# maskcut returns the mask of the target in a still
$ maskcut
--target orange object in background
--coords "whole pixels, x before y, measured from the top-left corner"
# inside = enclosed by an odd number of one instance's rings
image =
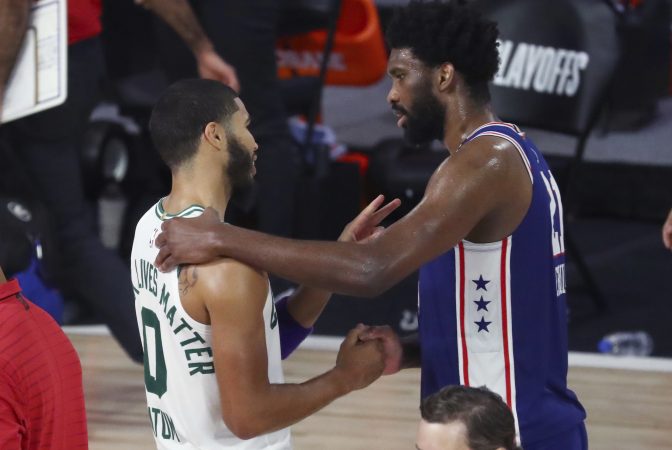
[[[344,155],[338,158],[337,161],[345,163],[350,163],[355,164],[358,166],[361,179],[365,179],[367,175],[370,163],[370,156],[360,152],[349,152]]]
[[[382,78],[386,72],[387,54],[376,8],[373,0],[343,0],[334,38],[334,46],[331,54],[325,83],[332,85],[366,86],[376,82]],[[299,76],[318,76],[327,34],[324,29],[278,40],[276,51],[278,63],[278,77],[284,79]]]

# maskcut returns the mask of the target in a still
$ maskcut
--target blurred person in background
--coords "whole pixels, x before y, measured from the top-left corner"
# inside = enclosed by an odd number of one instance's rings
[[[92,111],[100,97],[105,70],[100,38],[101,28],[100,16],[102,7],[100,0],[69,0],[67,5],[68,33],[68,95],[64,104],[10,123],[0,126],[0,139],[6,140],[29,178],[27,182],[46,206],[54,225],[61,265],[58,277],[59,287],[65,296],[85,303],[97,317],[105,322],[116,339],[133,360],[142,362],[142,349],[136,326],[133,304],[133,293],[127,264],[114,251],[104,247],[97,232],[94,210],[85,198],[80,164],[79,149]],[[0,104],[28,25],[32,0],[0,0]],[[192,32],[188,42],[200,62],[202,75],[219,79],[236,88],[238,84],[234,69],[218,56],[198,24],[190,9],[177,10],[181,16],[181,24],[186,24]],[[181,4],[177,1],[160,3],[154,9],[160,15],[170,14],[163,10],[173,11],[173,3]]]
[[[14,279],[7,280],[3,268],[7,269],[7,276],[13,276],[15,253],[11,243],[0,238],[0,448],[16,450],[72,450],[88,448],[87,428],[81,365],[76,351],[60,327],[49,314],[23,296],[18,281]]]
[[[292,236],[295,207],[296,186],[301,167],[298,147],[290,133],[278,78],[275,48],[278,22],[282,11],[283,2],[276,0],[197,0],[189,3],[185,0],[135,0],[140,4],[155,11],[182,39],[186,47],[180,43],[177,37],[160,29],[159,36],[160,48],[164,54],[162,61],[171,82],[195,76],[197,70],[201,77],[218,80],[236,89],[235,85],[229,83],[223,70],[218,74],[213,71],[214,65],[207,66],[209,59],[199,56],[199,49],[195,39],[200,33],[198,24],[184,19],[187,15],[186,10],[191,4],[216,52],[222,55],[235,69],[240,85],[239,95],[253,118],[250,128],[265,156],[259,160],[257,180],[251,199],[243,200],[243,208],[230,208],[228,221],[236,223],[247,215],[244,209],[253,208],[256,213],[256,221],[249,224],[262,231],[288,237]],[[279,285],[285,287],[282,281],[272,280]],[[196,56],[195,61],[190,61],[190,54]]]

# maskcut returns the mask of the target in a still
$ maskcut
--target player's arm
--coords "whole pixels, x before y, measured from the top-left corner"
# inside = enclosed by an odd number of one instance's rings
[[[483,220],[506,210],[517,189],[521,189],[521,171],[525,170],[518,154],[513,150],[502,151],[500,139],[483,137],[469,143],[443,163],[431,177],[422,201],[408,214],[383,232],[378,238],[364,244],[293,240],[268,235],[216,222],[212,212],[201,219],[188,219],[163,222],[164,233],[157,238],[157,244],[161,248],[156,264],[164,270],[179,261],[209,260],[218,255],[227,255],[291,280],[350,295],[375,296],[392,286],[426,262],[452,248]],[[190,234],[199,239],[188,239]]]
[[[2,112],[2,108],[6,87],[15,64],[27,29],[30,10],[32,0],[0,0],[0,113]]]
[[[293,295],[286,299],[281,299],[277,304],[277,308],[279,317],[283,359],[296,349],[301,342],[311,333],[314,325],[326,306],[331,296],[331,292],[322,289],[305,286],[300,286]],[[339,237],[338,242],[358,242],[363,243],[376,238],[384,230],[379,224],[390,214],[399,207],[401,203],[399,199],[395,199],[384,205],[385,196],[379,195],[368,205],[346,226]]]
[[[197,61],[199,73],[202,78],[214,79],[228,85],[238,92],[240,88],[239,82],[234,68],[223,60],[216,52],[212,43],[206,34],[187,0],[135,0],[137,4],[153,11],[167,23],[180,37],[191,50]]]
[[[284,428],[317,411],[335,399],[353,390],[366,386],[381,374],[383,369],[382,352],[378,343],[357,344],[357,331],[350,334],[344,344],[347,348],[346,352],[341,351],[335,367],[322,375],[300,384],[270,384],[268,377],[268,366],[264,323],[262,313],[267,294],[268,284],[265,275],[251,268],[231,260],[225,260],[217,264],[198,267],[199,275],[193,293],[204,300],[210,317],[215,368],[220,394],[223,419],[230,430],[239,437],[245,439]]]

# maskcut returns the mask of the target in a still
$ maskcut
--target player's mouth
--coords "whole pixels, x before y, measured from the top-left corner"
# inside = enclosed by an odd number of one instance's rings
[[[404,113],[399,109],[393,108],[393,112],[397,118],[397,126],[401,128],[404,128],[406,124],[407,118],[406,114]]]

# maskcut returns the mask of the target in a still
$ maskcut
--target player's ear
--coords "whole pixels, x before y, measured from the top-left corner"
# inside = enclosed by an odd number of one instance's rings
[[[439,92],[443,92],[448,90],[453,83],[455,76],[455,71],[454,66],[450,63],[444,63],[439,66],[437,73],[438,81],[438,88]]]
[[[226,139],[226,130],[219,124],[215,122],[209,122],[205,127],[203,132],[202,139],[209,144],[219,150],[223,149],[225,147]]]

